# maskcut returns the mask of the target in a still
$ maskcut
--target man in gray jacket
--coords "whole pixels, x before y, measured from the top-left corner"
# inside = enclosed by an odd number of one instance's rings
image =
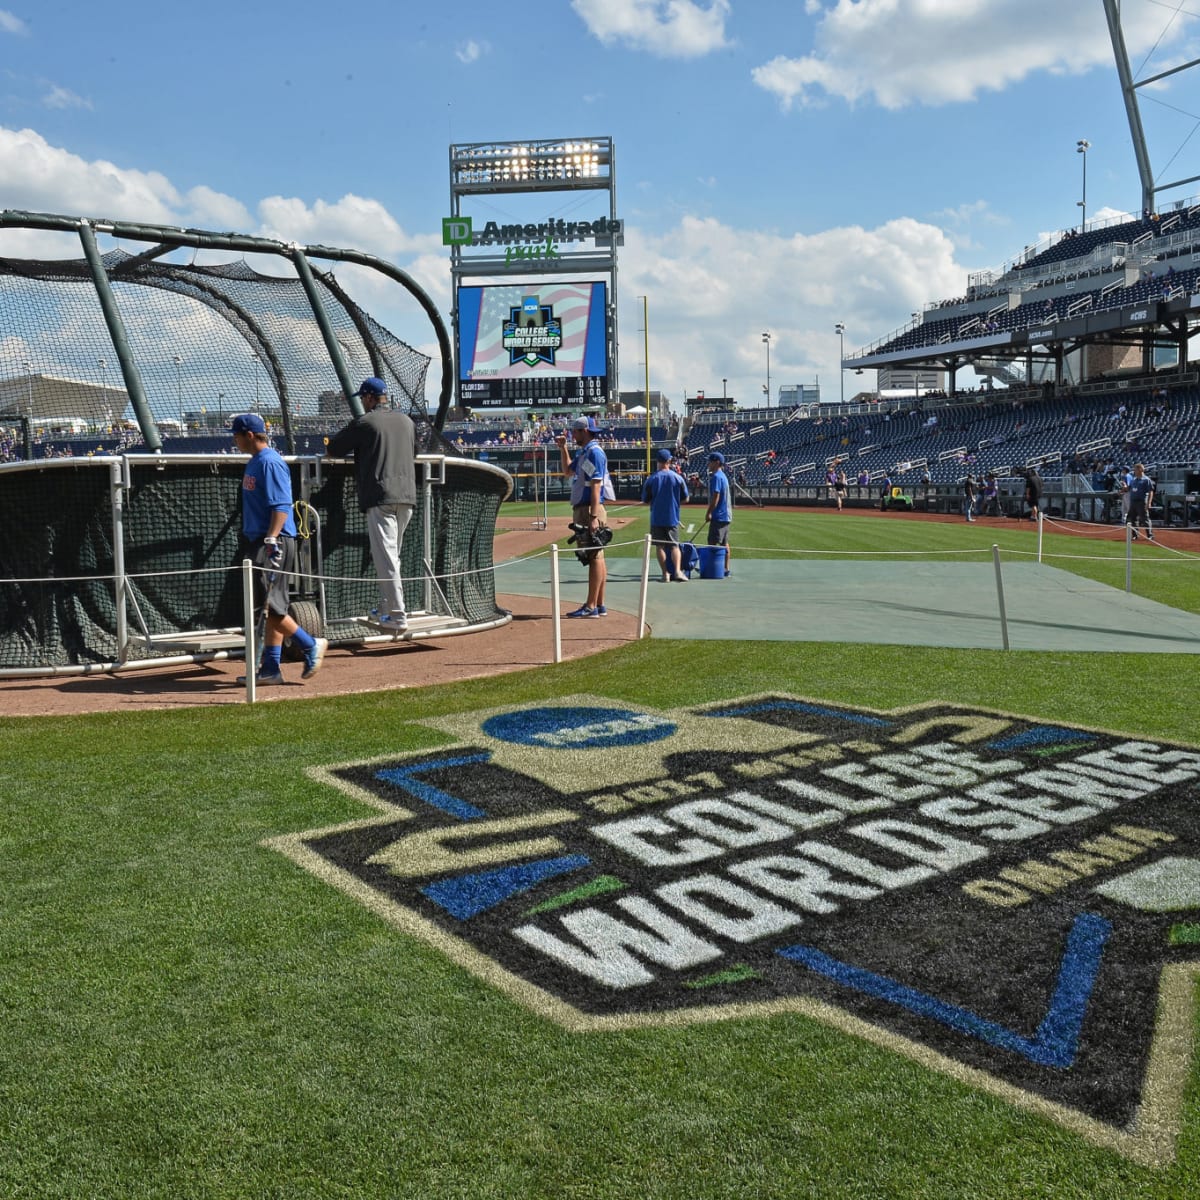
[[[388,396],[385,382],[376,376],[364,380],[356,396],[360,397],[365,412],[329,439],[326,454],[337,458],[354,457],[359,504],[366,517],[371,551],[380,586],[380,604],[374,624],[386,631],[398,634],[407,630],[407,618],[401,578],[400,555],[404,534],[416,502],[415,431],[412,420],[405,414],[383,406]]]

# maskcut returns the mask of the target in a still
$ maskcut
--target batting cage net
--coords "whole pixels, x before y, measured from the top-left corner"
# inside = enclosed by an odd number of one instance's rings
[[[296,584],[307,627],[316,622],[333,643],[364,639],[364,621],[379,601],[365,525],[358,508],[352,464],[319,460],[327,435],[363,412],[355,393],[362,378],[382,377],[392,406],[408,413],[417,425],[421,496],[401,549],[406,601],[428,632],[486,627],[508,617],[495,603],[491,555],[496,512],[512,483],[504,471],[459,459],[440,433],[454,380],[448,331],[431,299],[401,269],[359,251],[282,243],[256,237],[3,210],[0,218],[0,321],[0,671],[130,664],[178,655],[207,656],[223,635],[240,635],[243,621],[239,505],[243,459],[230,453],[229,421],[235,413],[258,412],[291,465],[299,520],[306,532]],[[431,359],[397,337],[350,298],[329,264],[390,312],[416,301],[430,320],[441,357],[442,391],[432,413],[424,395]],[[37,247],[38,257],[11,257],[13,244]],[[223,255],[226,261],[198,263],[199,253]]]
[[[13,672],[137,663],[177,656],[189,659],[240,646],[244,609],[239,505],[244,456],[174,457],[137,455],[0,466],[0,670]],[[402,546],[401,566],[411,625],[428,636],[491,627],[509,618],[495,603],[492,546],[497,510],[511,487],[507,474],[486,464],[424,455],[418,462],[420,494]],[[338,644],[361,642],[372,636],[367,617],[379,601],[365,518],[359,509],[352,462],[291,459],[293,487],[303,539],[293,593],[309,615],[301,622]]]
[[[234,413],[255,410],[281,428],[285,437],[331,427],[351,416],[305,291],[299,280],[263,275],[242,262],[206,267],[140,261],[120,249],[101,257],[150,409],[162,436],[220,434]],[[0,415],[30,417],[34,439],[87,431],[110,437],[136,426],[117,356],[87,262],[0,260],[0,298],[4,335],[0,340]],[[424,428],[423,445],[430,445],[424,390],[429,358],[398,339],[346,297],[332,274],[314,276],[314,287],[352,379],[375,375],[387,381],[393,405],[407,412]]]

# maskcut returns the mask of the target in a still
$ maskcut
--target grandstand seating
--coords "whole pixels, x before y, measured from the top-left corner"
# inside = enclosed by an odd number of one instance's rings
[[[750,487],[761,485],[807,488],[823,486],[831,460],[838,459],[852,483],[864,471],[874,482],[886,474],[907,485],[919,482],[927,469],[933,485],[955,483],[969,472],[1004,471],[1036,462],[1041,474],[1050,480],[1072,470],[1087,475],[1107,461],[1127,466],[1136,458],[1152,469],[1167,463],[1193,462],[1200,454],[1200,387],[1173,390],[1167,411],[1149,389],[1108,392],[1094,397],[1021,402],[997,398],[924,410],[784,420],[751,428],[713,423],[694,424],[686,442],[691,462],[701,464],[712,448],[725,453],[729,468]]]
[[[1110,243],[1132,244],[1149,235],[1153,238],[1170,233],[1200,228],[1200,205],[1185,210],[1140,218],[1119,224],[1090,229],[1084,232],[1068,231],[1050,246],[1017,265],[1014,270],[1025,271],[1085,256],[1098,247]]]

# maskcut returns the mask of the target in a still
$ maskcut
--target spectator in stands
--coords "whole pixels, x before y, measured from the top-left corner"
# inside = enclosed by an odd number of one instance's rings
[[[1154,537],[1149,512],[1154,492],[1154,483],[1145,473],[1143,464],[1139,462],[1134,465],[1130,476],[1126,494],[1129,502],[1126,523],[1131,529],[1132,540],[1138,540],[1137,526],[1140,521],[1146,531],[1148,540],[1153,541]]]
[[[671,468],[671,452],[664,448],[657,452],[658,469],[646,479],[642,492],[642,502],[650,505],[650,533],[660,565],[663,582],[688,582],[688,577],[681,571],[681,553],[678,535],[681,505],[690,498],[688,489],[681,475]]]

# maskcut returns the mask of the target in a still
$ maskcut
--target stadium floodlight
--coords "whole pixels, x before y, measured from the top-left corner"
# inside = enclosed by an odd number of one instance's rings
[[[840,393],[840,402],[844,405],[844,338],[845,328],[844,323],[838,322],[835,327],[835,331],[838,335],[839,339],[839,371]]]
[[[606,187],[611,176],[612,150],[610,139],[542,140],[533,142],[472,144],[451,147],[451,187],[460,194],[537,189],[558,190],[589,185],[587,181],[597,181],[593,186]]]
[[[1087,152],[1091,145],[1087,139],[1079,139],[1077,143],[1077,153],[1082,156],[1082,199],[1077,203],[1081,210],[1081,222],[1080,233],[1086,232],[1086,166]]]
[[[182,358],[178,355],[174,355],[173,360],[175,366],[177,385],[177,405],[181,426],[184,422],[184,416],[182,402],[181,377],[181,370]]]
[[[27,417],[31,422],[33,418],[33,390],[32,363],[26,359],[23,364],[27,379]]]
[[[764,387],[764,392],[767,398],[767,406],[769,409],[771,402],[770,379],[770,349],[772,334],[768,331],[762,332],[762,341],[766,347],[766,369],[767,381]]]

